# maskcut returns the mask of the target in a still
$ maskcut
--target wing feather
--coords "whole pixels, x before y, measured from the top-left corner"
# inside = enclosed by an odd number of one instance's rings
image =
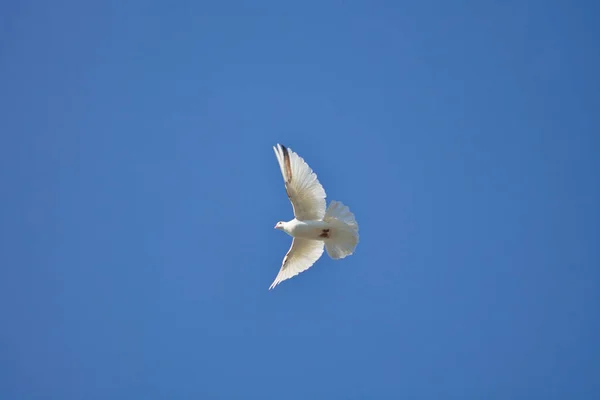
[[[320,241],[300,238],[294,238],[290,248],[284,258],[279,272],[269,289],[269,291],[283,281],[291,278],[308,269],[320,258],[324,251],[324,242]]]
[[[326,209],[326,194],[316,175],[303,158],[289,148],[279,144],[274,149],[281,171],[285,184],[286,191],[293,208],[296,219],[301,220],[320,220],[324,217]]]

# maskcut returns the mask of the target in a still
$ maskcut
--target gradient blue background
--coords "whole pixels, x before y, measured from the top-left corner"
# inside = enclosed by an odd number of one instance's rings
[[[14,399],[596,399],[600,398],[600,110],[598,4],[591,1],[235,2],[59,1],[1,2],[0,13],[0,399]],[[293,218],[272,146],[280,142],[300,153],[316,171],[329,196],[350,205],[360,225],[361,241],[354,256],[336,263],[325,256],[311,269],[268,292],[291,239],[273,228],[275,222]]]

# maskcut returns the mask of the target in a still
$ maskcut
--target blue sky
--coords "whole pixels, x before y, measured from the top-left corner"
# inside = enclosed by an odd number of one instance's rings
[[[60,1],[1,2],[0,15],[0,397],[4,399],[310,399],[597,399],[600,394],[600,178],[598,4],[583,1],[259,2],[224,2]],[[354,255],[339,262],[324,257],[308,271],[269,291],[291,239],[273,228],[275,222],[293,218],[272,145],[286,144],[305,158],[318,175],[329,197],[349,205],[360,225],[361,241]]]

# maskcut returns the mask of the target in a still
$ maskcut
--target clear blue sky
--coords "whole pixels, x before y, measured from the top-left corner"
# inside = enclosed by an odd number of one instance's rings
[[[38,1],[1,2],[0,16],[0,398],[5,399],[532,399],[600,399],[600,104],[598,3],[582,1],[248,2],[175,2],[111,1]],[[361,241],[354,256],[335,262],[325,257],[306,272],[269,291],[291,238],[272,228],[277,221],[293,218],[272,146],[280,142],[300,153],[317,173],[331,199],[349,204],[360,225]]]

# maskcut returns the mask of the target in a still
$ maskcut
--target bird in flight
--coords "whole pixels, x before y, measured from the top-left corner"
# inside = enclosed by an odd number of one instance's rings
[[[338,201],[332,201],[326,209],[326,194],[316,175],[306,162],[296,153],[281,144],[273,147],[282,173],[288,197],[292,205],[295,218],[287,222],[279,221],[274,228],[282,231],[293,237],[291,246],[284,258],[278,274],[268,290],[270,290],[283,281],[289,279],[310,268],[322,255],[325,249],[331,259],[338,260],[353,254],[359,240],[358,225],[353,214],[348,207]]]

